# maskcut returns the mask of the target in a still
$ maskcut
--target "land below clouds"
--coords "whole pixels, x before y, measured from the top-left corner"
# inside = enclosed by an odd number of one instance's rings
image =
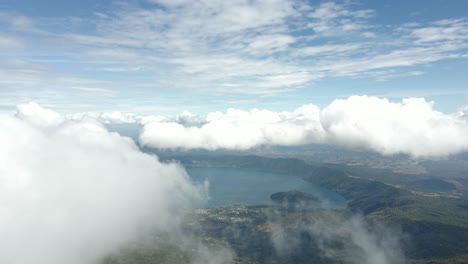
[[[226,168],[241,168],[301,177],[307,181],[338,193],[347,200],[347,207],[342,209],[331,209],[318,205],[303,207],[304,198],[315,203],[315,199],[306,194],[294,192],[275,194],[273,198],[283,197],[288,202],[275,205],[253,206],[234,205],[222,207],[199,209],[192,215],[195,222],[197,238],[210,248],[228,248],[233,256],[231,263],[424,263],[462,263],[468,261],[466,253],[468,246],[468,216],[466,191],[457,189],[454,197],[452,188],[433,180],[423,181],[418,180],[406,185],[400,185],[385,183],[371,177],[369,172],[362,177],[354,171],[350,172],[339,166],[334,167],[327,163],[312,162],[291,158],[272,158],[247,155],[229,155],[216,153],[206,154],[183,152],[157,153],[163,161],[177,161],[187,167],[200,166],[208,166]],[[153,252],[146,259],[161,259],[157,262],[133,262],[137,263],[170,263],[174,255],[185,254],[186,260],[178,263],[192,263],[191,259],[198,258],[181,249],[171,248],[170,250]],[[141,259],[146,253],[135,250],[130,255]],[[111,263],[122,263],[117,256]],[[316,230],[329,230],[325,234]],[[370,248],[372,243],[377,245],[375,249]],[[370,251],[380,252],[373,255]],[[166,259],[160,258],[162,253]],[[429,193],[441,194],[436,196]],[[347,244],[343,241],[352,241]]]

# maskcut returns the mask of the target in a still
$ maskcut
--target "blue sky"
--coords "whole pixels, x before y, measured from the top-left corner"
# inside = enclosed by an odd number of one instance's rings
[[[66,112],[111,111],[115,110],[139,114],[160,113],[178,113],[185,109],[200,114],[232,107],[241,109],[262,108],[273,110],[290,110],[309,103],[324,106],[337,98],[346,98],[352,95],[373,95],[397,101],[407,97],[422,97],[435,102],[435,109],[445,112],[453,112],[468,104],[468,20],[466,13],[468,2],[462,0],[440,1],[330,1],[244,0],[224,1],[206,0],[200,1],[174,0],[106,1],[8,1],[0,1],[0,110],[14,109],[17,103],[35,101],[47,107]]]

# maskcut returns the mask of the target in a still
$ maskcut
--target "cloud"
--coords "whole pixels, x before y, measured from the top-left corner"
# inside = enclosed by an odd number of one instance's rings
[[[275,112],[255,109],[251,111],[245,111],[234,109],[228,109],[225,113],[219,112],[214,112],[207,115],[205,123],[200,126],[185,126],[176,122],[151,122],[145,125],[140,136],[140,142],[144,145],[159,148],[203,148],[213,150],[220,149],[246,149],[255,147],[261,145],[297,145],[305,142],[318,143],[322,141],[324,134],[320,127],[319,114],[319,110],[316,106],[310,105],[306,105],[292,112]]]
[[[308,71],[308,65],[301,65],[302,61],[291,60],[289,56],[283,56],[293,52],[297,43],[297,29],[306,26],[305,18],[310,7],[306,2],[286,1],[266,1],[262,0],[248,1],[167,1],[154,0],[149,2],[156,3],[144,9],[132,6],[113,11],[110,15],[97,20],[97,27],[101,29],[96,35],[66,34],[66,38],[90,47],[85,49],[87,54],[92,54],[93,58],[111,53],[115,60],[145,69],[145,71],[167,73],[159,79],[170,80],[171,85],[188,89],[207,90],[219,93],[251,93],[258,94],[287,92],[293,90],[286,88],[299,86],[324,76],[320,73]],[[352,11],[349,6],[333,4],[334,9],[340,16],[326,18],[327,22],[332,24],[343,17],[364,19],[363,10]],[[236,89],[225,88],[224,83],[236,83]],[[324,4],[322,9],[330,5]],[[353,23],[346,21],[348,26]],[[132,55],[125,59],[126,54]],[[307,44],[302,41],[300,45]]]
[[[287,50],[289,45],[295,42],[295,38],[289,35],[285,34],[273,34],[271,35],[265,35],[258,37],[256,37],[253,41],[248,44],[248,48],[249,52],[259,55],[265,55],[269,53],[271,54],[277,52]]]
[[[2,59],[0,62],[0,87],[7,89],[13,86],[18,87],[32,85],[46,78],[47,72],[47,67],[36,63],[31,63],[23,60],[15,59]]]
[[[14,32],[26,32],[36,34],[48,34],[38,28],[37,27],[36,22],[32,19],[28,17],[21,14],[16,13],[0,12],[0,23],[4,23],[5,25],[5,30],[10,30]]]
[[[433,22],[429,27],[423,27],[415,28],[411,30],[411,36],[415,38],[417,43],[425,44],[443,41],[463,41],[468,39],[468,19],[447,19]]]
[[[95,119],[100,122],[104,124],[132,124],[143,125],[147,124],[151,122],[175,122],[183,125],[190,126],[199,126],[206,122],[204,118],[198,115],[193,114],[190,112],[185,110],[179,114],[170,116],[158,115],[137,115],[132,113],[116,111],[98,113],[100,112],[86,112],[70,114],[65,116],[67,120],[68,119],[78,121],[88,118]],[[38,106],[36,103],[32,103],[28,104]],[[22,104],[18,107],[24,107]],[[54,111],[46,110],[52,112]]]
[[[308,17],[314,19],[307,24],[311,28],[318,34],[331,35],[335,35],[349,31],[358,31],[370,27],[366,20],[374,15],[374,10],[351,10],[348,6],[332,2],[325,2],[314,8],[308,13]]]
[[[347,44],[334,45],[328,44],[330,45],[310,46],[296,50],[296,54],[300,56],[322,56],[328,54],[335,54],[337,53],[344,54],[347,52],[353,52],[361,48],[362,46],[357,44],[353,44],[345,45]]]
[[[104,121],[104,123],[111,124],[116,124],[135,123],[136,119],[135,115],[131,114],[114,111],[115,112],[110,112],[102,113],[99,117],[100,119]]]
[[[372,76],[371,72],[380,69],[390,69],[425,64],[440,60],[461,57],[466,46],[461,37],[457,43],[453,43],[453,38],[443,37],[436,45],[428,46],[420,45],[422,41],[415,41],[418,30],[433,24],[420,25],[404,30],[395,30],[391,27],[382,28],[368,21],[377,14],[374,10],[360,9],[355,5],[347,3],[326,2],[316,5],[303,1],[236,1],[170,1],[152,0],[150,5],[144,8],[126,5],[121,8],[110,10],[106,16],[96,19],[96,26],[100,31],[93,34],[66,33],[63,37],[83,46],[84,53],[91,58],[105,58],[122,65],[118,69],[140,69],[141,73],[164,74],[149,85],[156,86],[170,86],[195,90],[204,90],[221,94],[225,93],[262,95],[266,93],[284,93],[303,88],[305,84],[327,77],[358,76]],[[376,32],[387,32],[399,41],[390,42]],[[451,29],[454,25],[447,23],[436,27]],[[405,74],[388,74],[387,78],[401,76]],[[232,89],[224,84],[234,84],[237,89]]]
[[[284,1],[281,5],[264,1],[253,1],[248,4],[242,1],[233,1],[228,4],[217,1],[207,1],[202,4],[197,2],[182,4],[164,11],[147,10],[143,13],[146,17],[152,15],[161,19],[151,22],[158,27],[168,23],[168,30],[161,38],[167,38],[164,42],[173,44],[162,47],[152,47],[156,50],[166,50],[166,54],[178,54],[167,60],[176,70],[194,76],[212,90],[223,92],[251,93],[256,90],[287,92],[292,90],[284,87],[297,87],[328,76],[358,76],[379,69],[387,69],[424,64],[449,58],[459,57],[466,46],[464,42],[452,43],[451,38],[444,38],[436,45],[428,47],[404,40],[411,39],[415,32],[411,31],[399,31],[397,38],[401,40],[398,45],[383,43],[377,37],[370,42],[368,37],[373,27],[366,21],[375,15],[375,11],[357,9],[352,5],[326,2],[314,7],[302,2],[302,9],[298,2]],[[245,9],[245,14],[262,12],[258,10],[271,10],[266,18],[260,21],[247,19],[239,21],[236,12]],[[135,23],[130,12],[119,13],[126,22],[126,27]],[[355,41],[343,43],[340,38],[347,34],[356,34]],[[328,38],[326,44],[319,46],[306,38],[319,39],[324,37]],[[237,83],[239,89],[222,89],[220,83]],[[308,36],[302,35],[300,29],[305,27],[312,27],[315,33]],[[281,79],[285,76],[302,76],[294,81],[267,81]],[[447,23],[439,26],[451,32],[450,28],[455,26]],[[165,18],[183,17],[169,24]],[[156,33],[144,28],[144,37]],[[193,88],[200,89],[189,84],[179,77],[178,80]],[[308,62],[310,55],[318,58],[312,63]],[[192,30],[195,25],[203,30]],[[288,54],[295,55],[292,60]],[[367,32],[366,36],[360,35]]]
[[[145,125],[140,136],[140,144],[156,148],[200,148],[212,150],[221,149],[234,149],[243,150],[263,145],[283,145],[328,144],[374,151],[385,155],[406,154],[416,157],[438,157],[459,153],[468,150],[468,122],[462,115],[450,115],[433,110],[433,102],[428,102],[421,98],[408,98],[398,102],[392,102],[383,98],[364,96],[353,96],[346,99],[337,99],[321,111],[316,105],[305,105],[292,112],[276,112],[256,109],[249,111],[229,109],[225,112],[214,112],[207,115],[204,123],[197,126],[184,125],[174,121],[162,121],[150,122]]]
[[[444,114],[433,109],[433,103],[420,98],[407,98],[398,103],[393,103],[387,100],[374,97],[365,97],[354,96],[344,100],[335,100],[322,111],[322,125],[328,134],[329,142],[340,145],[367,149],[384,154],[392,154],[405,153],[416,157],[433,156],[444,156],[468,150],[468,123],[463,120]]]
[[[468,122],[468,106],[463,106],[465,107],[460,108],[456,114],[455,115],[456,117],[464,119]]]
[[[278,213],[271,214],[269,218],[272,229],[271,239],[276,251],[283,256],[293,256],[301,252],[311,250],[306,247],[317,246],[323,256],[331,259],[348,263],[363,264],[397,264],[405,262],[401,242],[403,237],[398,230],[380,225],[375,224],[371,225],[360,215],[356,214],[352,215],[342,215],[333,211],[323,212],[315,212],[312,216],[299,214],[293,218],[287,218]],[[303,238],[310,236],[312,244],[307,240]]]
[[[188,111],[184,111],[175,117],[175,121],[180,124],[187,126],[200,126],[204,124],[205,123],[205,119],[204,121],[203,117],[196,115]]]
[[[43,108],[33,102],[18,106],[16,116],[0,115],[0,202],[0,228],[2,253],[0,259],[0,263],[22,264],[27,263],[50,264],[93,264],[148,232],[177,230],[187,208],[204,199],[204,188],[192,184],[183,168],[176,164],[162,163],[154,156],[142,153],[132,140],[110,132],[96,120],[85,118],[79,121],[69,120],[54,112]]]
[[[217,0],[189,1],[149,0],[141,5],[134,2],[106,5],[90,19],[50,18],[32,18],[19,14],[0,13],[0,23],[5,24],[5,32],[0,35],[0,45],[10,47],[19,41],[23,42],[25,50],[21,60],[8,55],[0,64],[0,87],[4,89],[15,86],[17,90],[28,90],[28,100],[76,108],[76,96],[93,104],[93,110],[108,111],[108,97],[118,100],[146,101],[150,91],[174,91],[178,89],[214,97],[227,94],[236,101],[247,95],[259,98],[266,95],[275,96],[286,93],[295,93],[308,87],[315,81],[328,78],[357,77],[381,80],[411,76],[411,72],[421,72],[420,66],[448,59],[466,59],[467,39],[467,18],[456,18],[418,23],[376,25],[372,19],[379,16],[378,12],[347,1],[341,2],[332,1],[317,3],[300,0],[245,0],[222,1]],[[54,97],[45,97],[41,95],[44,86],[62,95]],[[75,64],[72,72],[57,64]],[[160,99],[172,101],[172,97],[163,92]],[[38,50],[47,51],[38,55]]]
[[[43,108],[35,102],[29,102],[31,103],[22,104],[17,106],[17,111],[16,116],[20,119],[36,127],[41,128],[51,128],[59,126],[63,121],[64,123],[64,118],[58,113],[48,109]]]

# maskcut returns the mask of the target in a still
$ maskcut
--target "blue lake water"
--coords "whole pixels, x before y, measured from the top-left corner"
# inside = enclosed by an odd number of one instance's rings
[[[267,205],[272,204],[270,197],[272,193],[294,190],[303,191],[314,195],[322,199],[325,207],[336,208],[345,207],[346,203],[345,199],[337,193],[320,187],[305,181],[301,178],[296,176],[287,175],[264,172],[251,169],[235,168],[201,167],[188,167],[186,170],[195,182],[200,182],[209,181],[209,199],[206,207],[212,207],[234,205]]]

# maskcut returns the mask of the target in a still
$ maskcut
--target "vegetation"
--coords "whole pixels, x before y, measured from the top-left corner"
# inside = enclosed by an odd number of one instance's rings
[[[406,186],[414,190],[426,192],[426,191],[433,192],[445,192],[449,191],[456,190],[455,186],[453,184],[443,180],[437,179],[423,179],[425,180],[420,180],[409,182]]]
[[[301,160],[286,158],[269,158],[254,156],[228,155],[219,156],[213,155],[172,154],[170,155],[161,155],[163,160],[176,160],[187,166],[237,167],[290,175],[301,176],[307,181],[334,191],[348,200],[348,208],[344,210],[334,210],[334,214],[362,213],[370,227],[379,223],[399,229],[405,234],[403,241],[405,254],[410,263],[467,263],[468,235],[468,208],[466,195],[459,198],[436,197],[418,193],[410,189],[396,187],[373,179],[368,175],[364,178],[346,171],[318,163],[307,163]],[[340,243],[332,245],[332,253],[326,257],[318,253],[317,243],[314,242],[314,237],[306,234],[297,234],[301,239],[302,250],[297,251],[292,254],[278,255],[271,242],[271,227],[268,219],[271,218],[271,208],[263,207],[230,207],[206,209],[200,216],[203,229],[203,236],[225,241],[235,251],[238,263],[334,263],[346,262],[346,256]],[[294,224],[300,218],[309,221],[323,214],[316,211],[291,211],[289,204],[304,200],[315,201],[315,197],[299,192],[280,192],[272,195],[272,199],[279,202],[285,201],[287,205],[280,203],[279,207],[284,220],[281,225],[289,232],[295,233]],[[412,188],[430,188],[439,190],[451,190],[450,186],[431,180],[413,182]],[[156,252],[159,263],[164,263],[174,256]],[[176,263],[182,263],[191,256],[184,254],[177,254]],[[129,262],[109,262],[105,264],[134,263],[154,263],[152,262]],[[134,253],[134,260],[144,258]]]

